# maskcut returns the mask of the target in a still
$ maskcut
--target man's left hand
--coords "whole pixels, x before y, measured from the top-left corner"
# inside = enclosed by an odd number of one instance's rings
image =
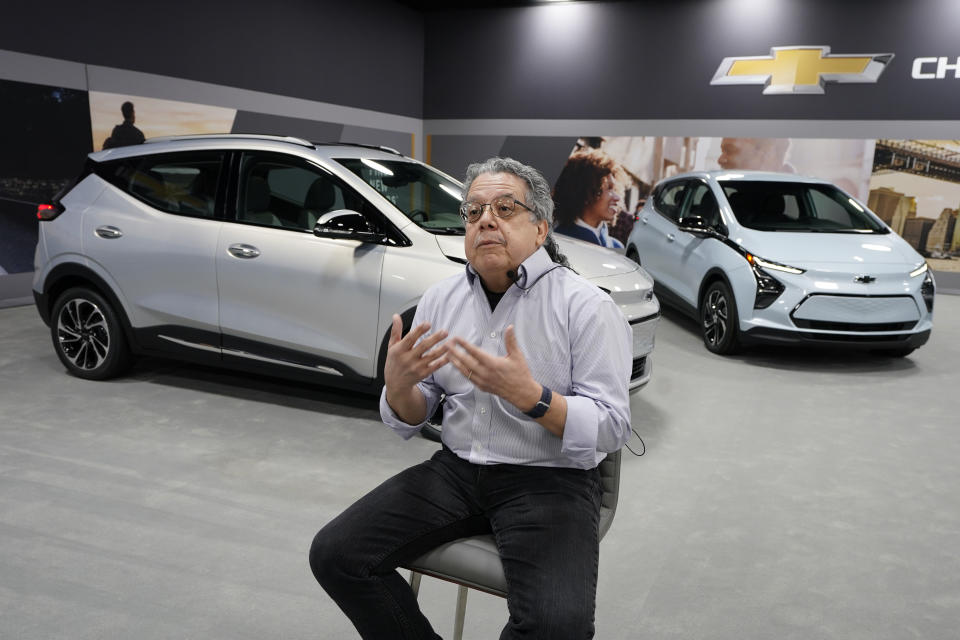
[[[502,397],[522,411],[528,411],[539,401],[542,388],[532,377],[527,363],[517,341],[513,325],[509,325],[504,333],[506,356],[502,357],[492,355],[459,337],[453,338],[454,346],[448,353],[449,361],[478,389]]]

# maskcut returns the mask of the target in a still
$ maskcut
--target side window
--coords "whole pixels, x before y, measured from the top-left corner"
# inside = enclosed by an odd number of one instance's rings
[[[813,209],[813,217],[835,223],[842,228],[854,228],[857,226],[851,218],[850,214],[844,206],[828,195],[816,189],[809,190],[811,204]]]
[[[721,221],[718,203],[707,183],[698,182],[693,185],[688,210],[685,215],[701,217],[704,221],[705,225],[709,227],[718,227]]]
[[[687,183],[683,181],[669,183],[663,186],[655,196],[654,204],[658,211],[675,222],[679,220]]]
[[[112,166],[104,177],[116,186],[153,207],[168,213],[199,217],[214,217],[217,190],[221,172],[223,152],[187,152],[183,153],[141,156],[122,161]]]
[[[360,210],[359,198],[340,185],[333,176],[301,159],[277,154],[244,153],[241,163],[237,217],[239,221],[276,227],[303,230],[312,230],[317,221],[323,214],[340,209]]]

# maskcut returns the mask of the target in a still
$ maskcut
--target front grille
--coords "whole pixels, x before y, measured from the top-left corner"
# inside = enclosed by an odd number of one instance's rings
[[[798,332],[799,335],[811,341],[857,343],[867,344],[875,342],[880,343],[887,343],[897,341],[906,341],[910,339],[911,334],[892,335],[860,335],[838,334],[826,334],[802,332]]]
[[[901,331],[909,330],[920,321],[920,311],[913,297],[906,295],[864,295],[824,294],[809,294],[790,314],[791,319],[798,328],[856,332]]]
[[[646,356],[642,356],[644,357],[637,358],[633,360],[633,365],[631,375],[631,380],[635,380],[643,376],[645,372],[646,366]]]
[[[851,323],[811,320],[794,318],[793,321],[796,326],[801,328],[834,331],[863,332],[898,331],[904,331],[912,329],[917,323],[917,321],[881,323]]]

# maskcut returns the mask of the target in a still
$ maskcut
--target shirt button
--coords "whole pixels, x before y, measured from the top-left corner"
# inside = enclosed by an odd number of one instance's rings
[[[485,408],[481,408],[480,412],[481,414],[485,414],[486,412]]]
[[[496,338],[496,332],[494,331],[495,332],[491,332],[490,337],[492,338]]]

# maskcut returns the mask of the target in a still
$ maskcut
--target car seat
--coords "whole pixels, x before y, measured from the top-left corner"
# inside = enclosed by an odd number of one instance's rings
[[[784,197],[780,194],[770,194],[765,197],[761,204],[759,215],[755,222],[765,226],[778,226],[790,221],[789,217],[784,215],[785,207]]]
[[[319,217],[333,209],[336,201],[336,191],[332,182],[325,178],[317,178],[313,182],[307,192],[304,203],[304,208],[299,218],[300,227],[307,229],[313,229]]]
[[[175,202],[171,199],[168,188],[161,173],[151,170],[136,170],[131,178],[130,189],[131,193],[138,196],[150,204],[162,210],[175,212],[180,210]]]
[[[752,224],[757,214],[756,208],[753,200],[748,194],[738,191],[728,196],[728,201],[736,219],[742,224],[748,226]]]
[[[195,177],[189,185],[187,193],[183,194],[179,197],[181,211],[185,212],[210,216],[214,215],[214,199],[208,194],[207,183],[207,174],[201,170]]]
[[[264,178],[257,176],[251,176],[247,183],[244,206],[241,213],[241,220],[278,227],[282,226],[281,221],[270,209],[271,201],[271,193],[268,183]]]

